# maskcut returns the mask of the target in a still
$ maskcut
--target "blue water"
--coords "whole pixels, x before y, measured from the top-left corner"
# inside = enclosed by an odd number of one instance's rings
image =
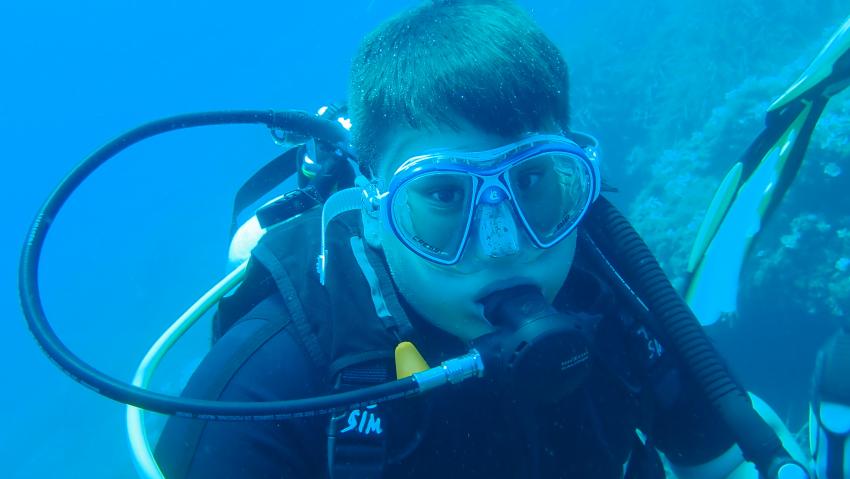
[[[5,320],[0,337],[2,380],[0,450],[5,477],[132,477],[121,406],[73,383],[48,362],[29,335],[19,311],[16,288],[17,257],[29,222],[44,198],[72,166],[106,140],[143,122],[178,113],[224,109],[312,109],[346,96],[347,70],[359,40],[379,22],[414,1],[373,0],[369,2],[214,2],[0,2],[0,144],[3,148],[0,198],[3,210],[1,311]],[[279,151],[261,128],[214,129],[163,137],[135,148],[95,175],[57,220],[46,247],[41,284],[46,310],[61,337],[86,360],[116,377],[129,378],[145,349],[170,321],[225,272],[224,263],[232,197],[244,178]],[[624,7],[620,1],[609,0],[592,9],[583,2],[521,1],[563,50],[572,70],[574,122],[600,136],[609,159],[608,176],[623,192],[615,201],[628,210],[652,174],[649,165],[633,159],[636,146],[652,152],[688,139],[747,78],[763,78],[816,53],[827,32],[841,22],[850,9],[833,1],[811,2],[816,6],[798,12],[794,2],[720,2],[718,11],[679,2],[636,2]],[[190,370],[206,340],[202,334],[193,337],[167,369],[160,386],[173,389]],[[739,153],[759,127],[757,114],[748,120],[746,131],[727,148]],[[747,99],[747,109],[759,111],[776,91]],[[719,155],[714,172],[719,175],[734,157]],[[794,373],[804,385],[807,369]]]

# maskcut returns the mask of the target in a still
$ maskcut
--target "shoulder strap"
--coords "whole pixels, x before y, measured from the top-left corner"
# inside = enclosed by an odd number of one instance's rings
[[[304,147],[300,145],[289,149],[266,164],[244,183],[235,196],[231,221],[231,238],[235,233],[239,225],[239,217],[253,205],[255,205],[277,187],[282,184],[296,171],[298,163],[297,158],[303,154]]]
[[[327,354],[320,345],[318,336],[310,325],[292,280],[277,255],[270,251],[265,243],[260,243],[253,251],[253,256],[265,266],[273,279],[278,291],[282,297],[298,339],[302,342],[311,358],[318,365],[325,365],[329,362]]]
[[[352,409],[331,416],[328,429],[327,451],[328,455],[328,470],[330,479],[379,479],[383,477],[387,462],[388,445],[384,409],[380,404],[374,404],[361,408]],[[336,386],[336,391],[344,391],[382,384],[392,379],[392,364],[387,361],[372,361],[345,368],[339,373]]]
[[[398,464],[417,449],[427,432],[431,416],[431,404],[424,396],[348,410],[331,416],[328,429],[327,455],[329,479],[377,479],[392,473],[391,467]],[[377,385],[394,380],[395,370],[393,360],[377,360],[350,366],[342,370],[337,377],[336,386],[337,392]]]
[[[328,248],[331,260],[328,265],[325,286],[331,307],[333,326],[333,338],[331,352],[330,376],[335,377],[341,371],[350,366],[374,360],[392,360],[395,346],[401,341],[412,336],[412,327],[401,303],[381,254],[366,245],[359,235],[359,214],[347,213],[340,216],[340,221],[331,224],[328,229]]]
[[[405,310],[402,306],[396,289],[389,273],[389,269],[385,262],[384,257],[370,247],[366,247],[363,239],[357,235],[350,239],[351,249],[354,255],[355,259],[369,286],[375,310],[385,328],[391,331],[398,338],[406,338],[412,334],[413,328]]]

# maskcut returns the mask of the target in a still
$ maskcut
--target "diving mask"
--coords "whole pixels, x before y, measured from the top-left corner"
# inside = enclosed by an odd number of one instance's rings
[[[380,181],[357,177],[357,186],[334,193],[325,203],[322,213],[322,244],[316,267],[323,285],[328,258],[326,235],[329,223],[344,212],[363,208],[375,215],[381,215],[383,223],[411,250],[422,257],[439,264],[453,265],[459,262],[471,237],[476,236],[488,256],[508,255],[518,247],[519,228],[526,231],[534,244],[542,249],[552,247],[573,231],[600,193],[601,181],[596,152],[597,141],[589,135],[571,132],[571,136],[588,145],[583,147],[565,136],[534,134],[498,148],[481,151],[433,151],[409,158],[396,169],[385,192]]]
[[[380,192],[375,184],[367,194],[368,201],[381,209],[383,221],[409,249],[428,260],[445,265],[457,264],[471,238],[476,235],[486,254],[496,256],[515,247],[516,227],[524,229],[537,247],[550,248],[572,232],[599,194],[601,182],[595,155],[564,136],[537,134],[498,148],[482,151],[441,151],[414,156],[401,164],[395,171],[385,192]]]

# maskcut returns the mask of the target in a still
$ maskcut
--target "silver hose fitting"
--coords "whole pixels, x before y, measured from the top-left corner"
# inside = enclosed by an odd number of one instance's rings
[[[413,377],[419,386],[419,392],[424,392],[445,385],[449,383],[456,384],[474,377],[483,377],[484,371],[484,364],[480,354],[477,350],[472,349],[465,355],[445,361],[438,366],[418,373],[414,373]]]

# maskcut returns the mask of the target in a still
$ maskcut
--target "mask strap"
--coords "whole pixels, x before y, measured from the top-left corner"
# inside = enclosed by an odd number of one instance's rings
[[[589,159],[595,175],[599,178],[598,184],[594,185],[594,190],[592,194],[592,201],[595,201],[600,195],[602,186],[601,178],[600,165],[601,161],[600,156],[600,148],[598,139],[592,135],[578,131],[568,130],[561,133],[562,135],[571,140],[583,150]]]

